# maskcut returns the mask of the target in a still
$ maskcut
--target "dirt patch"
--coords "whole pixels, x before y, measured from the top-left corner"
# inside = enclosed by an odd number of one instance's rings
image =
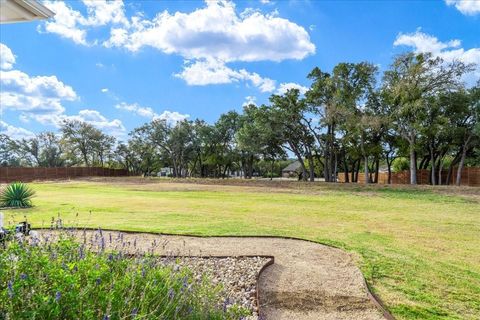
[[[113,177],[91,177],[78,179],[77,181],[89,181],[121,186],[131,186],[139,190],[159,191],[166,190],[175,191],[200,190],[211,191],[228,190],[235,187],[241,187],[248,191],[273,192],[279,193],[283,192],[305,194],[323,194],[333,192],[345,192],[362,195],[381,195],[383,191],[394,190],[403,190],[408,192],[415,191],[454,196],[459,196],[469,201],[480,202],[480,187],[456,186],[405,185],[392,185],[374,184],[366,185],[354,183],[327,183],[322,181],[308,182],[289,180],[281,180],[255,179],[250,180],[240,179],[205,179],[195,178],[175,179],[171,178]]]

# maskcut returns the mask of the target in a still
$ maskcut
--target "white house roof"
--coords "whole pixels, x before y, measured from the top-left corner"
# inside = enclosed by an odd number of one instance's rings
[[[38,2],[34,0],[0,0],[0,23],[4,23],[23,22],[41,19],[46,19],[53,16],[55,12],[53,12]]]
[[[283,169],[282,172],[291,172],[296,171],[301,168],[301,163],[297,160],[296,160]]]

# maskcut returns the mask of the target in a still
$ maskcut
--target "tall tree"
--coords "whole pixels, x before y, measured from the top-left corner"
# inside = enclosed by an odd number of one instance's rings
[[[272,111],[271,118],[275,126],[280,126],[281,130],[276,131],[281,134],[282,141],[285,148],[294,154],[301,165],[302,173],[302,179],[306,181],[308,176],[310,181],[314,181],[314,160],[313,155],[315,142],[315,138],[308,125],[310,119],[305,115],[308,110],[306,100],[300,97],[300,93],[298,89],[290,89],[283,95],[272,95],[270,98]],[[308,160],[309,168],[309,174],[307,171],[304,159]]]
[[[244,107],[244,119],[242,127],[237,131],[236,138],[240,150],[255,157],[261,157],[266,161],[271,162],[270,171],[270,178],[272,181],[273,175],[273,170],[276,160],[284,157],[285,153],[282,147],[281,134],[272,122],[270,122],[268,108],[264,105],[258,107],[252,104]]]
[[[102,132],[91,124],[77,120],[65,120],[61,126],[62,138],[63,144],[70,160],[73,164],[82,163],[86,166],[91,166],[94,159],[94,154],[98,137],[102,137]]]
[[[401,136],[408,142],[409,146],[410,168],[410,184],[417,184],[417,152],[419,135],[427,113],[428,104],[428,100],[439,93],[460,88],[461,86],[461,76],[472,69],[472,66],[466,65],[460,61],[446,62],[439,57],[434,57],[428,53],[407,53],[398,56],[394,61],[391,67],[384,75],[384,89],[388,91],[391,96],[391,100],[395,106],[394,118],[396,129]]]

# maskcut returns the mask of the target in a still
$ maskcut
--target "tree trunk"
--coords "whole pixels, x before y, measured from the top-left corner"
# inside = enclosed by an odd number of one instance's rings
[[[463,169],[464,164],[469,144],[471,137],[470,135],[466,140],[463,146],[462,153],[459,165],[457,170],[456,185],[459,186],[460,186],[461,182],[461,173]]]
[[[255,156],[251,155],[249,161],[249,178],[252,179],[253,175],[253,167],[254,157]]]
[[[331,174],[330,175],[331,169],[330,170],[331,161],[331,157],[330,150],[331,152],[330,139],[331,125],[327,125],[327,139],[325,149],[325,155],[324,174],[325,182],[330,182]]]
[[[410,143],[410,184],[415,185],[417,184],[417,175],[416,160],[416,156],[415,147],[413,143]]]
[[[392,178],[391,165],[393,161],[393,159],[390,159],[388,154],[387,153],[386,158],[388,174],[387,183],[390,184],[392,183]]]
[[[364,159],[364,166],[365,184],[369,184],[370,180],[369,182],[369,173],[368,160],[368,156],[365,156]]]
[[[442,185],[442,176],[443,162],[441,158],[440,161],[438,171],[438,185]]]
[[[433,185],[437,184],[435,182],[436,177],[435,170],[435,163],[433,145],[430,145],[430,154],[431,170],[431,174],[430,176],[431,180],[431,184]]]
[[[223,171],[222,178],[224,179],[226,176],[227,171],[229,167],[229,165],[226,165]]]
[[[423,157],[421,161],[420,162],[419,167],[420,169],[424,169],[424,168],[428,167],[428,163],[430,158],[430,154],[428,155]]]
[[[349,173],[348,166],[346,158],[346,156],[345,151],[343,157],[344,171],[344,175],[345,183],[349,183]]]
[[[355,174],[356,170],[355,171],[357,160],[355,160],[352,162],[351,175],[351,181],[352,183],[356,182],[355,178]]]
[[[309,167],[309,181],[312,182],[313,182],[315,177],[314,176],[314,163],[313,158],[311,154],[310,153],[308,157]]]
[[[272,160],[271,167],[270,180],[273,180],[273,174],[275,159],[273,158]]]
[[[441,153],[438,158],[438,177],[437,181],[438,185],[442,185],[443,181],[442,180],[442,176],[443,164],[444,164],[443,160],[448,151],[448,148],[441,152]]]
[[[334,160],[334,169],[331,181],[336,182],[337,182],[338,163],[337,157],[337,153],[335,153]]]
[[[361,160],[360,157],[357,161],[356,167],[355,178],[355,182],[358,182],[358,178],[360,169]]]
[[[379,168],[379,163],[380,161],[378,155],[375,160],[375,174],[374,183],[377,184],[378,184]]]
[[[462,153],[462,149],[460,149],[455,156],[450,165],[447,174],[446,181],[446,185],[449,185],[451,182],[453,170],[454,167],[458,162]]]

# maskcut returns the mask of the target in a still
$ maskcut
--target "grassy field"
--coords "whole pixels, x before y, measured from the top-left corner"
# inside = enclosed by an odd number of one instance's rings
[[[276,235],[298,237],[336,246],[354,253],[369,284],[398,319],[480,319],[480,190],[472,188],[419,188],[365,187],[321,184],[252,182],[232,181],[226,184],[212,181],[194,181],[183,183],[161,180],[145,180],[129,178],[106,181],[86,181],[31,184],[37,193],[32,210],[5,210],[7,221],[21,221],[25,215],[36,227],[49,226],[52,218],[58,215],[68,224],[115,229],[203,235]]]

